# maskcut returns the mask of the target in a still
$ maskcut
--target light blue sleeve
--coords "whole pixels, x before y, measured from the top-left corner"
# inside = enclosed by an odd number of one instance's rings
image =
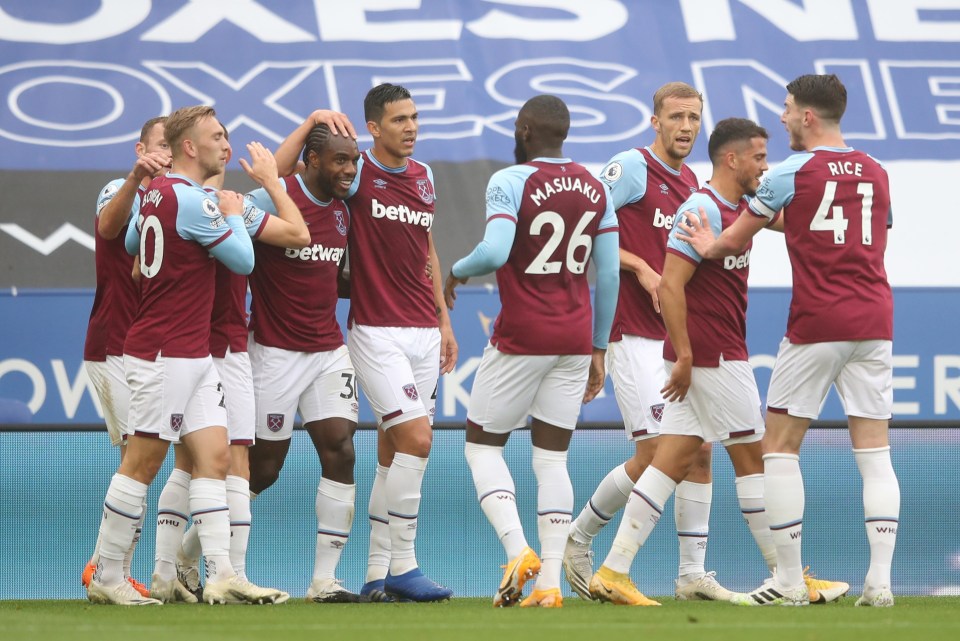
[[[250,192],[245,195],[245,209],[248,202],[253,206],[270,214],[277,215],[276,207],[264,188],[261,187]]]
[[[361,175],[364,164],[364,156],[361,154],[357,164],[357,172],[354,180],[349,189],[345,199],[346,200],[352,197],[357,191],[359,187]]]
[[[705,194],[695,193],[680,206],[677,211],[675,221],[681,220],[685,212],[691,212],[698,216],[699,208],[703,207],[706,211],[714,237],[718,237],[722,230],[722,215],[715,201]],[[702,258],[691,245],[678,239],[677,234],[680,225],[675,224],[668,237],[667,248],[681,253],[698,263],[702,262]]]
[[[603,169],[597,177],[609,187],[613,200],[613,206],[616,210],[627,204],[638,201],[645,195],[647,179],[647,166],[645,158],[639,150],[632,149],[620,153],[614,156]]]
[[[598,228],[600,231],[617,227],[619,224],[609,187],[604,182],[603,186],[606,193],[606,199],[607,207],[599,223]]]
[[[225,218],[227,226],[231,229],[232,233],[221,242],[210,248],[210,254],[234,272],[243,275],[249,275],[253,270],[255,258],[252,241],[242,221],[242,216],[229,216]]]
[[[98,196],[96,207],[96,214],[99,218],[100,213],[105,206],[114,198],[125,181],[125,179],[115,179],[106,184]],[[139,208],[139,198],[135,198],[135,207]]]
[[[487,221],[483,240],[479,243],[469,255],[457,261],[452,267],[451,271],[456,278],[467,278],[490,273],[495,271],[506,263],[515,238],[516,228],[516,221],[503,217],[498,217]]]
[[[606,349],[618,300],[620,272],[619,253],[619,233],[614,231],[598,234],[594,240],[592,256],[596,270],[596,280],[594,300],[594,317],[593,346],[598,349]]]
[[[138,212],[136,217],[132,219],[128,226],[124,240],[125,249],[128,254],[135,256],[139,254],[140,246],[140,230],[141,220]],[[138,205],[137,210],[139,213],[139,207]]]
[[[749,202],[750,210],[771,220],[787,205],[791,202],[795,192],[795,178],[797,171],[813,157],[813,153],[806,152],[792,155],[765,176],[756,194]]]
[[[177,231],[182,238],[195,241],[210,249],[210,253],[234,272],[248,275],[253,269],[254,259],[252,242],[245,228],[242,216],[223,216],[214,196],[199,188],[188,185],[178,184],[173,186],[178,201]]]
[[[456,262],[451,269],[455,277],[466,278],[486,274],[494,271],[506,263],[515,237],[517,219],[525,181],[537,169],[526,165],[519,165],[506,168],[495,173],[489,180],[486,192],[486,217],[487,223],[483,239],[469,255]]]

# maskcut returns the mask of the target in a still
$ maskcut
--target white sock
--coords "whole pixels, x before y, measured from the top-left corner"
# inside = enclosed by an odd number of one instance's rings
[[[199,561],[202,551],[198,534],[198,529],[191,525],[185,534],[182,541],[180,553],[182,557],[188,564],[197,565]]]
[[[676,486],[674,508],[679,546],[679,578],[697,579],[705,574],[705,559],[709,530],[709,521],[712,498],[712,483],[705,484],[683,481]]]
[[[415,550],[415,546],[422,482],[428,459],[397,452],[389,469],[386,482],[386,494],[391,548],[390,573],[394,576],[399,576],[418,567]]]
[[[386,503],[386,480],[390,468],[378,464],[369,500],[368,509],[370,528],[370,534],[366,582],[383,580],[388,572],[391,554],[389,525]]]
[[[863,497],[866,529],[870,550],[870,564],[866,577],[865,585],[872,588],[891,587],[891,565],[895,547],[900,508],[900,490],[898,480],[894,471],[890,455],[890,446],[878,448],[853,450],[855,458],[863,480]]]
[[[643,545],[659,520],[663,507],[675,490],[677,484],[662,472],[651,465],[644,471],[633,490],[625,509],[623,517],[610,551],[603,564],[615,572],[628,573],[639,548]]]
[[[229,578],[235,574],[230,561],[230,520],[225,481],[208,478],[192,478],[190,485],[190,505],[194,527],[198,529],[198,534],[205,562],[205,573],[207,581],[217,581]]]
[[[355,509],[356,486],[339,483],[322,477],[317,488],[315,506],[318,526],[315,553],[315,561],[312,580],[335,578],[335,572],[351,530]]]
[[[770,571],[775,572],[777,564],[777,555],[771,532],[769,528],[767,515],[765,510],[764,487],[764,474],[753,474],[736,478],[735,482],[737,495],[742,514],[759,549]]]
[[[102,520],[100,526],[100,548],[95,580],[105,586],[115,586],[125,580],[123,572],[123,559],[135,535],[137,525],[140,521],[148,486],[123,475],[115,474],[112,478],[104,500]]]
[[[764,455],[764,485],[765,507],[772,536],[777,552],[777,580],[781,587],[789,589],[803,585],[803,572],[801,556],[802,538],[802,523],[805,499],[803,482],[798,455],[778,453]]]
[[[167,581],[176,578],[176,556],[180,548],[189,517],[190,507],[190,499],[189,494],[191,475],[182,470],[174,468],[163,488],[158,500],[154,574]]]
[[[229,513],[231,539],[230,537],[229,553],[231,564],[236,574],[245,579],[247,578],[245,567],[247,550],[252,520],[252,515],[250,505],[249,481],[239,476],[227,475],[226,480],[226,496]]]
[[[589,501],[572,524],[570,534],[574,539],[581,543],[590,544],[605,525],[611,520],[614,515],[626,505],[634,485],[625,469],[625,464],[621,464],[609,472],[598,486]]]
[[[566,541],[570,528],[574,498],[573,488],[567,468],[567,452],[545,450],[537,447],[532,447],[532,466],[538,483],[537,510],[538,532],[541,550],[540,556],[542,564],[541,571],[536,583],[536,589],[545,590],[560,587],[560,570]]]
[[[125,555],[123,562],[123,571],[125,578],[129,578],[131,574],[132,559],[137,545],[141,537],[143,525],[147,509],[147,499],[145,495],[143,500],[141,517],[137,524],[134,537]]]
[[[465,457],[470,468],[477,493],[479,503],[486,517],[494,529],[505,550],[508,560],[518,556],[528,544],[524,535],[516,504],[514,481],[503,457],[503,447],[465,443]]]

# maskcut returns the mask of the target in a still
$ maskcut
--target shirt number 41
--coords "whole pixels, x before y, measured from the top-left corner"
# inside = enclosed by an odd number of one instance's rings
[[[840,245],[845,244],[848,221],[844,216],[843,207],[839,205],[834,205],[837,183],[836,181],[826,181],[824,194],[816,213],[811,221],[809,229],[813,231],[828,231],[834,234],[834,243]],[[864,182],[857,185],[857,193],[861,195],[861,241],[863,245],[872,245],[872,225],[873,183]]]

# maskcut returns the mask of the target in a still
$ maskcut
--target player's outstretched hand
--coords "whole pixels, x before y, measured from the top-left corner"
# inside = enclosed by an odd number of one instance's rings
[[[695,251],[702,256],[707,256],[710,245],[714,242],[715,238],[706,209],[700,206],[698,212],[688,211],[682,212],[676,225],[678,229],[676,238],[691,245]]]
[[[132,171],[133,175],[137,181],[141,181],[145,178],[150,177],[155,177],[166,173],[170,166],[171,158],[169,152],[148,152],[138,157]]]
[[[680,402],[684,400],[688,392],[691,382],[691,375],[692,363],[687,360],[678,360],[673,366],[670,377],[665,386],[661,389],[661,393],[664,399],[670,402]]]
[[[266,186],[267,182],[275,183],[278,177],[278,173],[276,159],[271,151],[258,142],[250,142],[246,147],[251,158],[252,164],[241,158],[239,162],[244,171],[261,186]]]
[[[310,118],[315,125],[325,124],[334,135],[342,135],[357,139],[357,134],[352,124],[347,116],[340,112],[329,110],[320,109],[313,112]]]
[[[443,293],[445,302],[448,309],[452,310],[457,296],[455,289],[458,285],[467,283],[468,279],[460,279],[455,277],[451,271],[448,275],[445,282]]]
[[[452,328],[449,323],[441,323],[440,329],[441,337],[440,374],[443,375],[453,371],[458,359],[458,353],[459,349]]]
[[[243,214],[243,196],[237,192],[226,190],[221,190],[217,192],[219,200],[219,207],[221,212],[224,216],[239,215]]]
[[[605,354],[606,350],[594,348],[592,353],[587,385],[583,400],[583,403],[587,403],[593,400],[599,394],[603,387],[605,378]]]

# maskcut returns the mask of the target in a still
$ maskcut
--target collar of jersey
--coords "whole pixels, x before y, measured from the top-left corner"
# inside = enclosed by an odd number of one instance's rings
[[[409,164],[410,159],[408,159],[404,166],[399,168],[394,168],[388,167],[379,162],[372,153],[372,149],[368,149],[365,155],[374,165],[386,172],[397,174],[405,172]]]
[[[651,148],[649,145],[643,148],[646,149],[654,160],[667,171],[674,175],[679,176],[681,175],[681,171],[673,168],[663,162]]]
[[[818,151],[827,151],[839,153],[849,153],[855,151],[852,147],[842,147],[822,146],[818,146],[808,150],[809,152]]]
[[[568,158],[538,157],[531,160],[530,162],[540,162],[554,164],[561,164],[570,163],[573,161]]]
[[[732,209],[737,209],[737,204],[729,202],[723,197],[707,182],[704,186],[712,192],[716,198],[725,204]]]
[[[329,205],[332,201],[332,199],[328,201],[322,201],[315,197],[310,191],[305,184],[300,174],[296,174],[296,178],[303,192],[308,198],[312,202],[317,205],[325,207]]]
[[[170,172],[165,175],[169,178],[181,179],[187,182],[192,185],[203,189],[203,185],[184,175]]]

